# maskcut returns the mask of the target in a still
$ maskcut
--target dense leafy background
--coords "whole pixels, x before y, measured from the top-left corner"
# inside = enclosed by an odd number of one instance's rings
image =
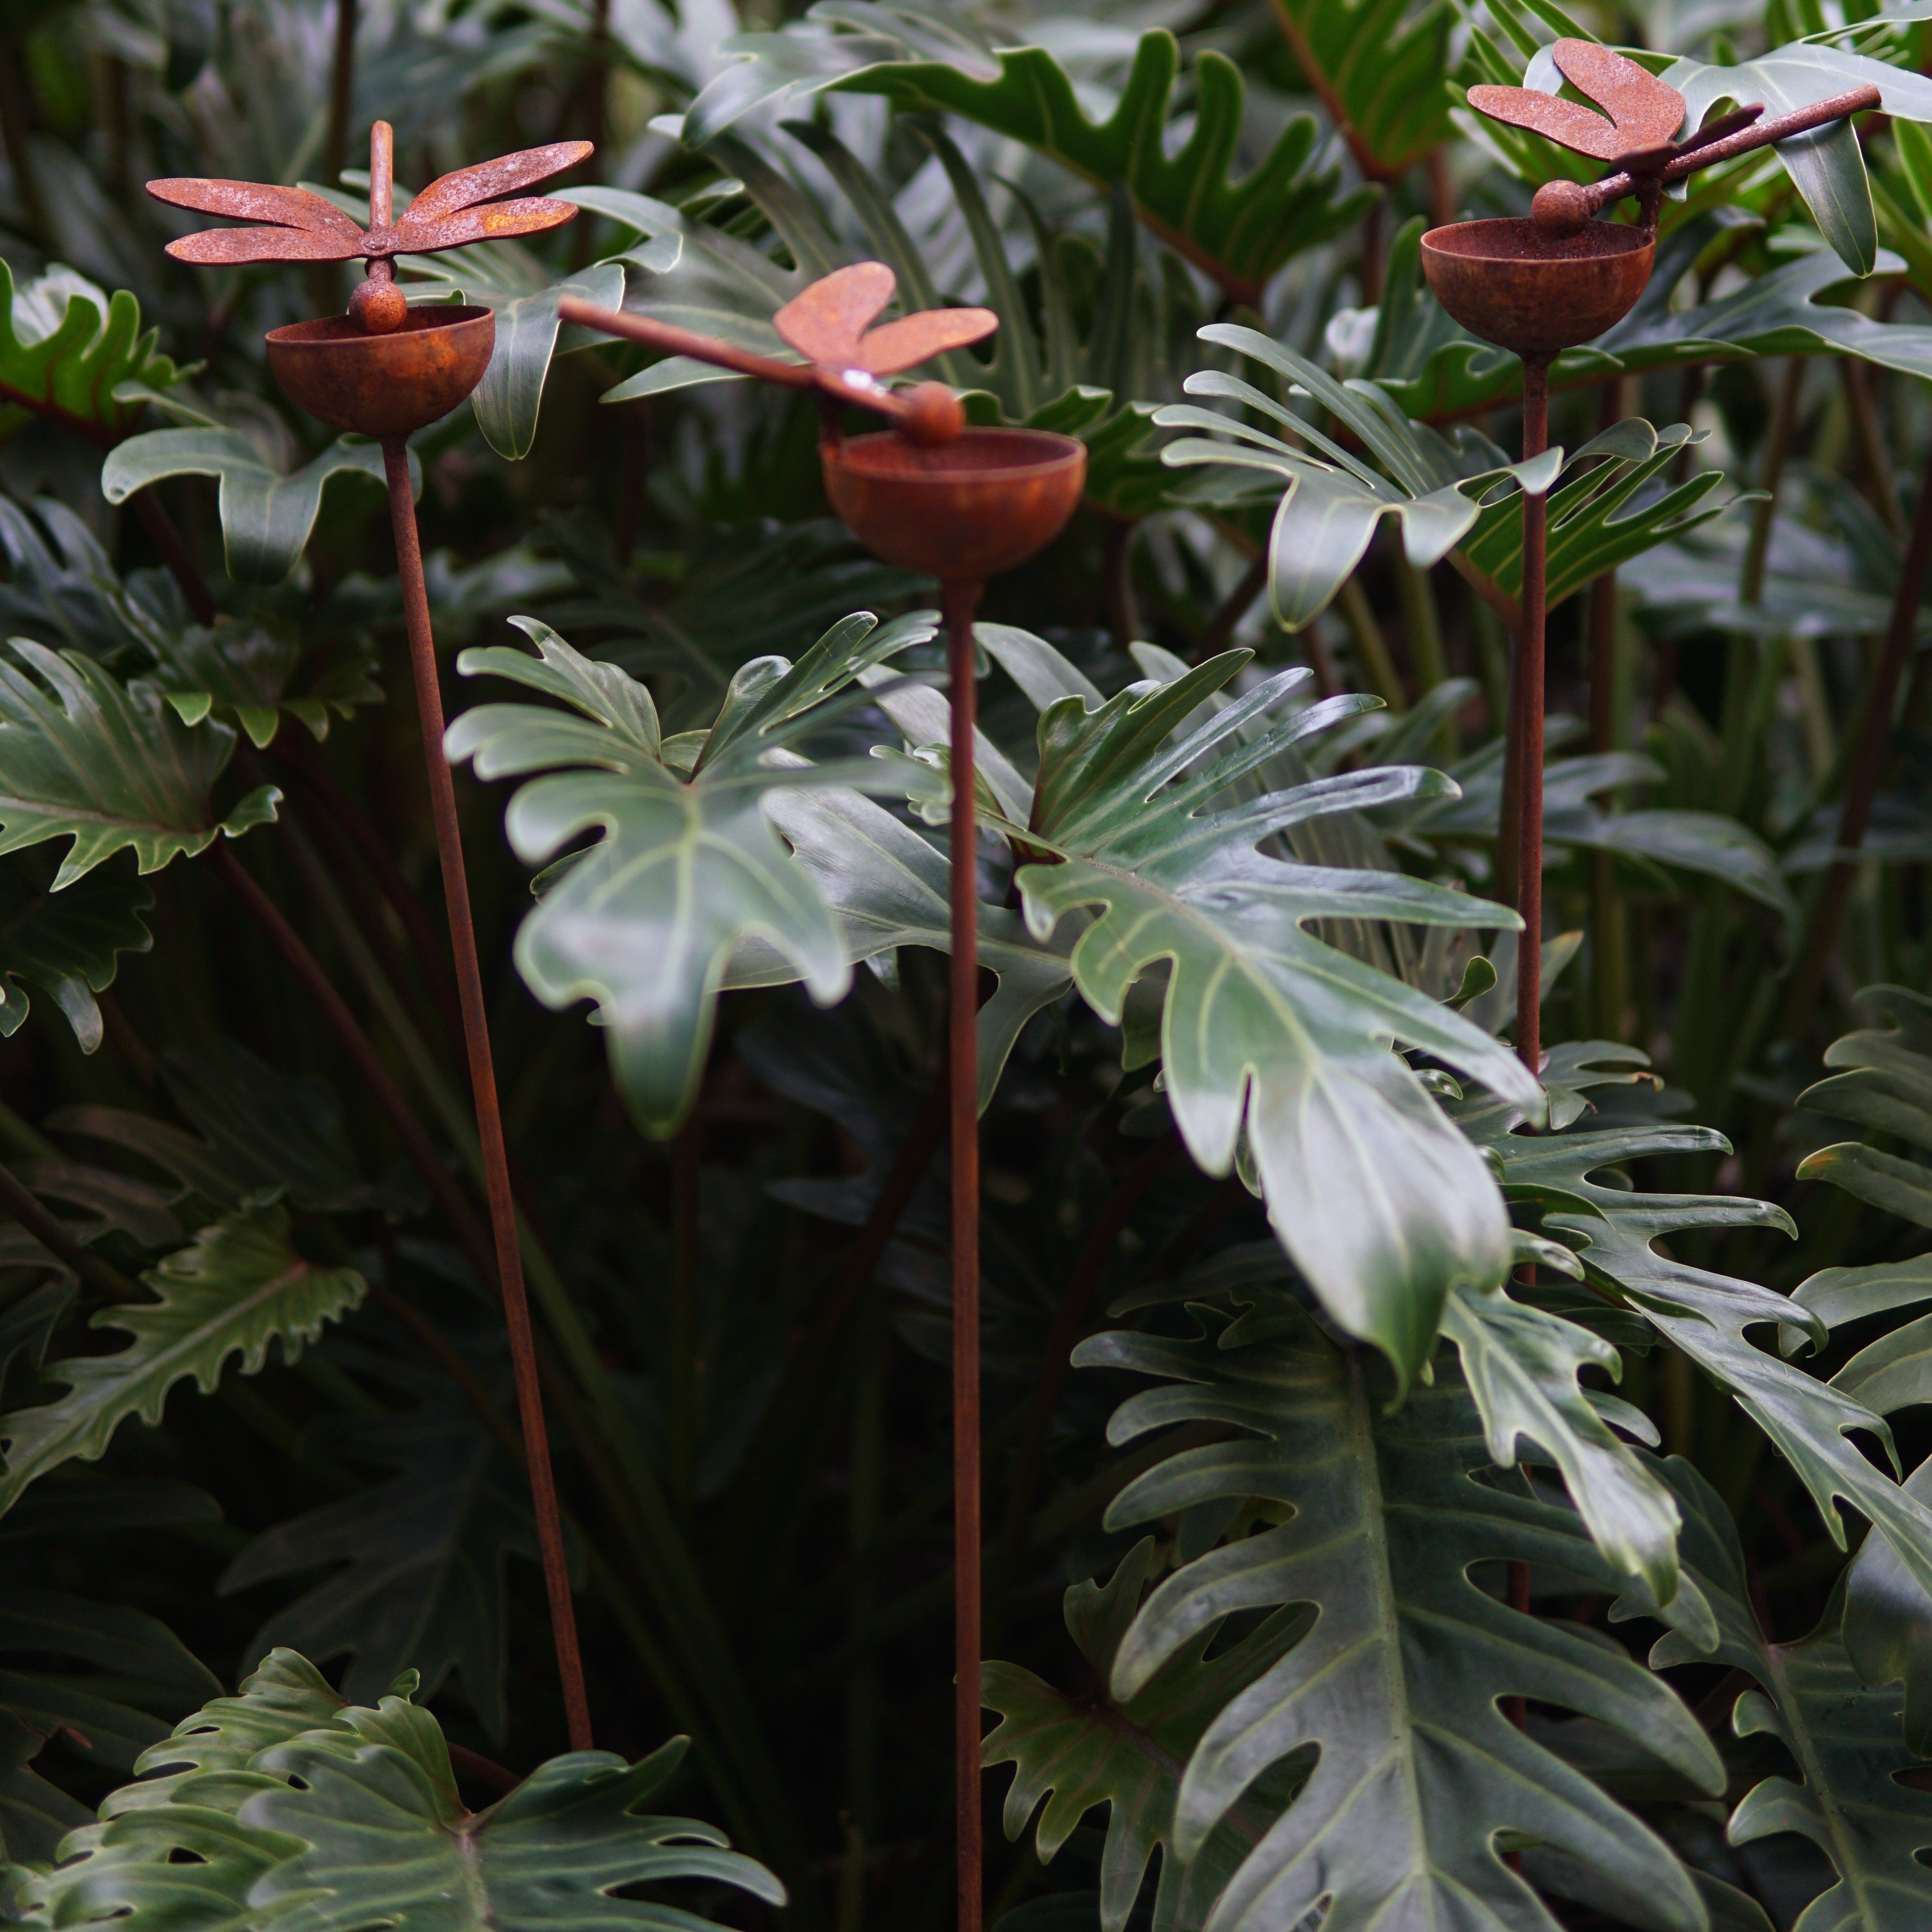
[[[1081,436],[1088,500],[1036,562],[994,585],[981,614],[989,1916],[1012,1932],[1468,1928],[1904,1932],[1932,1915],[1932,624],[1920,583],[1893,609],[1932,449],[1932,44],[1918,10],[1863,0],[1577,9],[1542,0],[1152,0],[1056,10],[823,0],[808,10],[726,0],[366,3],[335,67],[338,0],[0,0],[0,1915],[64,1927],[724,1924],[934,1932],[950,1922],[950,1420],[942,1094],[946,706],[932,585],[872,562],[830,520],[808,406],[559,332],[566,290],[770,348],[771,312],[815,274],[866,256],[890,262],[904,301],[986,302],[997,342],[932,370],[975,418]],[[598,142],[578,221],[530,244],[404,262],[414,298],[490,304],[499,349],[475,404],[415,440],[424,547],[600,1754],[564,1746],[500,1315],[476,1260],[478,1164],[375,451],[331,439],[275,389],[260,338],[341,304],[336,269],[181,269],[161,252],[178,229],[139,185],[155,175],[306,181],[362,211],[359,143],[376,116],[394,122],[404,184],[538,141]],[[1515,463],[1521,368],[1436,307],[1419,269],[1431,222],[1522,211],[1533,184],[1570,164],[1514,131],[1478,125],[1463,94],[1478,81],[1555,85],[1546,44],[1576,30],[1640,50],[1703,106],[1876,80],[1886,112],[1786,157],[1759,155],[1667,202],[1652,286],[1635,310],[1555,367],[1561,454]],[[1552,487],[1544,1034],[1541,1090],[1516,1066],[1509,866],[1497,852],[1523,483]],[[333,983],[418,1131],[401,1134],[235,887],[244,867]],[[1889,623],[1908,657],[1892,713],[1862,730]],[[1843,800],[1871,794],[1862,856],[1833,892]]]

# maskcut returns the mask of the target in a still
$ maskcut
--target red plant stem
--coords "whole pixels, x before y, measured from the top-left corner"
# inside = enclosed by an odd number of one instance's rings
[[[163,505],[149,488],[136,492],[131,500],[135,511],[164,564],[179,588],[196,622],[204,626],[213,625],[217,613],[214,600],[206,580]]]
[[[1546,496],[1525,490],[1522,496],[1522,584],[1516,691],[1519,798],[1517,908],[1524,922],[1519,941],[1516,1041],[1518,1056],[1534,1075],[1540,1071],[1540,980],[1542,911],[1543,769],[1544,724],[1544,645]],[[1526,357],[1522,453],[1526,460],[1543,453],[1547,442],[1547,358]]]
[[[978,968],[974,734],[976,690],[973,616],[982,586],[970,579],[943,586],[950,697],[950,945],[948,1030],[950,1126],[952,1339],[956,1634],[956,1828],[958,1932],[982,1932],[980,1725],[982,1484],[980,1368],[979,1144],[976,1048]]]
[[[1841,854],[1856,853],[1865,835],[1883,766],[1900,677],[1913,650],[1918,614],[1932,554],[1932,456],[1928,456],[1885,638],[1864,706],[1858,742],[1850,768],[1840,811],[1835,848]],[[1851,888],[1857,860],[1839,856],[1832,864],[1814,909],[1792,979],[1785,1010],[1785,1032],[1792,1037],[1802,1034],[1811,1020]]]
[[[405,440],[391,436],[382,445],[417,704],[501,1288],[572,1749],[591,1749],[592,1733],[521,1259],[451,770],[443,750],[444,718]]]

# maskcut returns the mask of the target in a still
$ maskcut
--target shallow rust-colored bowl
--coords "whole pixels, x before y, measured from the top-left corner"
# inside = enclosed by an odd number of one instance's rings
[[[269,366],[284,389],[300,407],[334,429],[378,438],[408,434],[446,416],[472,392],[488,367],[494,346],[494,316],[488,308],[436,306],[412,308],[401,327],[389,334],[365,334],[350,315],[334,316],[278,328],[266,336]]]
[[[1548,354],[1590,340],[1619,321],[1635,304],[1649,279],[1654,254],[1654,236],[1636,227],[1593,220],[1572,236],[1552,237],[1528,218],[1502,218],[1466,222],[1433,229],[1421,238],[1422,263],[1427,282],[1445,309],[1462,325],[1484,340],[1522,354]]]
[[[950,442],[922,447],[892,432],[862,435],[821,449],[826,490],[834,511],[869,550],[882,561],[953,582],[984,579],[1015,567],[1038,552],[1065,526],[1078,503],[1086,474],[1086,448],[1072,438],[1038,430],[969,428]]]

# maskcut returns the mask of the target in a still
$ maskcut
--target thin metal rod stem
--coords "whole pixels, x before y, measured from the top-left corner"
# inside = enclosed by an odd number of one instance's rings
[[[1590,186],[1585,196],[1590,214],[1595,214],[1627,196],[1683,179],[1692,172],[1880,106],[1882,97],[1878,87],[1868,84],[1739,130],[1722,138],[1684,148],[1660,170],[1639,176],[1623,170]]]
[[[1881,654],[1866,700],[1858,741],[1845,787],[1834,846],[1840,854],[1856,854],[1865,835],[1882,770],[1900,678],[1915,643],[1918,617],[1932,555],[1932,456],[1928,454]],[[1790,1037],[1800,1036],[1810,1022],[1858,864],[1852,856],[1834,858],[1815,905],[1786,997],[1784,1031]]]
[[[812,364],[788,362],[638,314],[609,309],[568,296],[560,301],[558,313],[562,321],[638,343],[667,354],[682,356],[783,386],[814,390],[878,413],[896,423],[908,419],[915,413],[898,394],[868,379],[864,385],[848,380],[836,371]]]
[[[496,1252],[572,1749],[591,1749],[592,1733],[518,1239],[451,770],[443,750],[444,718],[405,440],[392,436],[382,446],[412,672]]]
[[[973,616],[982,586],[972,580],[945,584],[942,594],[947,638],[951,722],[950,924],[948,1030],[950,1127],[952,1338],[956,1629],[956,1824],[958,1932],[982,1932],[982,1836],[980,1756],[982,1582],[982,1514],[980,1345],[979,1159],[976,1050],[978,962],[974,755],[976,693]]]
[[[1522,496],[1522,590],[1516,687],[1519,819],[1517,908],[1524,920],[1518,951],[1517,1052],[1533,1075],[1540,1072],[1540,1006],[1544,716],[1544,644],[1546,496],[1525,490]],[[1522,454],[1526,460],[1543,453],[1547,444],[1548,359],[1543,357],[1526,357]]]

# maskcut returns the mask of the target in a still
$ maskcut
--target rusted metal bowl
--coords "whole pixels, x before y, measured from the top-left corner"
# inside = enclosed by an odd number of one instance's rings
[[[413,307],[400,328],[389,334],[365,334],[351,316],[340,315],[279,327],[266,337],[270,368],[284,389],[301,408],[334,429],[376,438],[406,435],[446,416],[472,392],[489,365],[495,339],[494,313],[486,307]]]
[[[920,446],[892,432],[863,435],[822,449],[825,484],[833,509],[866,548],[882,561],[955,582],[984,579],[1015,567],[1038,552],[1065,526],[1078,503],[1086,475],[1086,450],[1072,438],[1042,431],[969,428],[950,443]]]
[[[1572,236],[1552,236],[1528,218],[1499,218],[1461,223],[1432,230],[1421,238],[1422,264],[1430,286],[1448,313],[1476,336],[1521,354],[1548,354],[1592,340],[1620,320],[1636,303],[1649,279],[1654,254],[1654,235],[1634,226],[1592,220]]]

